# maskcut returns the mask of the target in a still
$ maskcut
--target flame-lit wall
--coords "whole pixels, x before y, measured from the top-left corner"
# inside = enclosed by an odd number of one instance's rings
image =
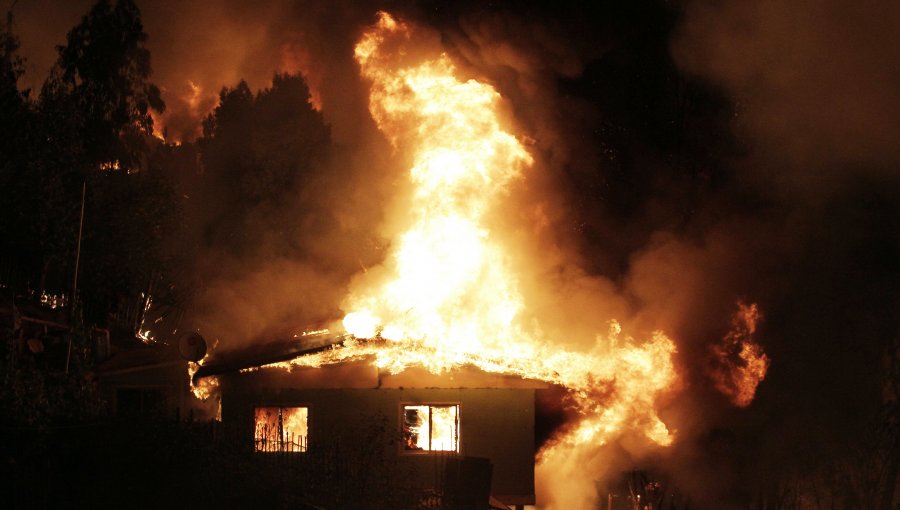
[[[347,365],[312,369],[301,369],[290,372],[269,370],[232,374],[221,377],[222,417],[225,423],[250,423],[254,408],[261,405],[292,406],[302,405],[309,408],[309,455],[313,455],[337,441],[348,448],[361,447],[381,450],[391,465],[396,465],[399,472],[413,477],[398,480],[422,488],[434,487],[441,474],[441,465],[432,454],[404,452],[401,443],[401,405],[417,403],[459,404],[460,455],[487,458],[493,463],[492,494],[508,504],[534,504],[534,408],[536,387],[514,380],[508,386],[493,380],[468,377],[443,377],[438,388],[435,379],[427,380],[428,388],[410,387],[410,380],[381,374],[371,365]]]

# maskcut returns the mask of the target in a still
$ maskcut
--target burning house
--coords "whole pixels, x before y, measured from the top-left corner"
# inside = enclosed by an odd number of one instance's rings
[[[264,354],[244,352],[214,360],[200,367],[193,377],[198,385],[215,376],[220,388],[223,424],[243,431],[247,445],[259,456],[276,453],[310,457],[313,463],[339,449],[348,453],[356,449],[379,452],[382,466],[392,466],[398,488],[410,489],[448,501],[455,498],[457,508],[485,508],[490,498],[495,506],[520,508],[535,503],[534,469],[535,457],[535,392],[550,387],[545,383],[508,375],[490,374],[472,367],[461,367],[439,375],[413,366],[396,374],[364,358],[318,367],[306,366],[284,371],[277,361],[287,359],[302,361],[333,348],[327,344],[344,338],[332,337],[323,341],[304,342],[302,347]]]
[[[565,388],[568,406],[578,421],[554,438],[553,446],[542,451],[542,466],[578,480],[580,493],[594,493],[593,480],[578,472],[584,456],[631,430],[637,445],[670,446],[675,436],[657,414],[657,402],[679,379],[673,363],[674,343],[659,330],[641,343],[624,334],[613,319],[588,349],[566,349],[548,339],[534,316],[528,314],[515,254],[496,232],[499,199],[534,161],[523,137],[513,135],[503,121],[501,95],[489,84],[460,77],[451,59],[409,25],[383,12],[376,23],[363,34],[354,51],[363,78],[370,83],[369,109],[373,119],[398,154],[409,156],[409,191],[394,205],[404,211],[383,233],[391,241],[380,266],[366,269],[351,282],[340,308],[347,312],[340,325],[330,330],[343,332],[331,345],[318,332],[304,333],[281,352],[256,345],[227,357],[219,353],[197,369],[192,381],[204,392],[215,376],[221,396],[223,422],[246,428],[242,438],[261,455],[277,453],[314,459],[349,443],[364,451],[377,450],[409,485],[441,492],[441,487],[465,486],[455,493],[479,494],[504,505],[522,506],[535,503],[535,394],[547,387]],[[368,460],[354,461],[356,469],[367,469]]]

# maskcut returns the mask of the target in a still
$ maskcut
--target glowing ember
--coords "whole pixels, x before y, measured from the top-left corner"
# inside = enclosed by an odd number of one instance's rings
[[[150,329],[144,329],[146,316],[152,306],[153,300],[152,296],[143,294],[140,295],[144,301],[144,305],[139,326],[138,326],[136,335],[140,340],[146,344],[151,344],[155,342],[155,338]]]
[[[745,407],[752,402],[758,384],[765,378],[770,362],[760,345],[754,342],[752,338],[761,315],[756,304],[746,305],[738,302],[738,310],[732,319],[732,328],[723,338],[721,343],[713,346],[712,350],[717,365],[712,373],[716,388],[730,399],[733,404],[739,407]]]

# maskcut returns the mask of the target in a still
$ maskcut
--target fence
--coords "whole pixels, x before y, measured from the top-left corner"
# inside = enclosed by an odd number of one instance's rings
[[[340,510],[346,508],[365,508],[375,510],[441,510],[458,507],[455,493],[468,491],[470,487],[459,487],[459,458],[452,452],[428,452],[435,471],[432,487],[413,486],[411,473],[398,466],[396,456],[386,455],[381,441],[370,436],[352,444],[338,441],[308,443],[306,437],[289,437],[284,443],[262,448],[253,438],[252,426],[238,427],[214,421],[133,420],[41,429],[0,429],[0,441],[6,461],[0,468],[0,477],[17,488],[7,508],[54,508],[65,506],[183,507],[202,508],[262,507]]]

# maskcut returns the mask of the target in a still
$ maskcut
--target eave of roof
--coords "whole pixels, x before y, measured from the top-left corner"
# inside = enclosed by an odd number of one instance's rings
[[[274,341],[237,350],[233,350],[215,354],[197,370],[193,377],[195,381],[205,377],[240,371],[244,369],[260,367],[268,364],[292,360],[298,357],[323,351],[341,345],[349,337],[345,335],[311,335],[300,339]]]

